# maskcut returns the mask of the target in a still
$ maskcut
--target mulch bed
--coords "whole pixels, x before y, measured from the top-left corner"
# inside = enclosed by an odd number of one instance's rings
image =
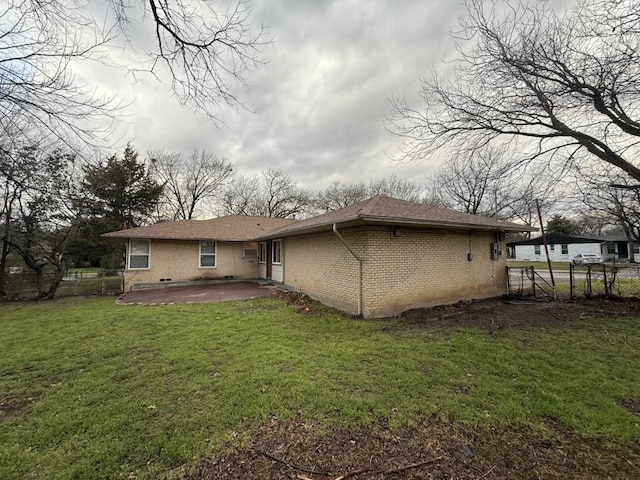
[[[558,431],[546,438],[508,427],[486,429],[464,426],[435,419],[426,420],[410,428],[390,429],[385,425],[375,425],[354,431],[338,430],[324,434],[319,433],[299,419],[287,423],[272,419],[270,424],[252,437],[247,446],[223,457],[203,460],[187,480],[229,479],[297,479],[301,480],[386,479],[585,479],[640,479],[640,448],[626,447],[610,447],[596,440],[585,439],[567,432]]]

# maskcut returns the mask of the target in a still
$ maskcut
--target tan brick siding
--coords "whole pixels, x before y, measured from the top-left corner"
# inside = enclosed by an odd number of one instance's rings
[[[490,246],[495,236],[489,232],[454,232],[400,228],[395,230],[385,225],[339,230],[344,238],[363,260],[363,316],[368,317],[390,316],[411,308],[451,303],[463,300],[484,298],[504,294],[506,287],[506,254],[499,260],[490,260]],[[286,255],[284,283],[294,289],[306,293],[321,302],[353,314],[357,313],[358,291],[358,263],[334,232],[286,238]],[[466,259],[469,252],[474,256],[471,262]]]
[[[503,256],[498,260],[493,260],[489,257],[494,235],[489,232],[461,232],[418,230],[401,228],[394,230],[388,227],[369,227],[366,252],[363,268],[365,281],[363,300],[365,317],[378,317],[392,315],[411,308],[451,303],[463,300],[485,298],[504,294],[506,287],[506,256],[502,242]],[[470,251],[474,258],[469,262],[467,255]]]
[[[129,291],[136,284],[160,283],[160,279],[169,279],[173,282],[207,279],[215,279],[230,276],[237,278],[258,278],[258,263],[257,256],[244,256],[244,242],[217,242],[216,268],[199,268],[199,241],[189,241],[151,240],[150,251],[150,270],[125,270],[125,291]]]
[[[325,304],[335,307],[352,314],[356,314],[358,305],[358,263],[337,236],[333,232],[295,237],[290,237],[285,239],[284,283],[295,290],[300,291]],[[363,245],[363,238],[365,233],[363,229],[345,229],[341,233],[348,242],[361,250]]]

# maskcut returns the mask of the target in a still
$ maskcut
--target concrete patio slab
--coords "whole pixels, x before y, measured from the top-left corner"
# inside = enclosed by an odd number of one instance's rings
[[[186,286],[178,286],[144,290],[135,290],[122,295],[115,303],[120,304],[144,304],[181,303],[205,303],[253,298],[270,296],[274,290],[274,286],[266,286],[253,282],[233,282],[228,283]]]

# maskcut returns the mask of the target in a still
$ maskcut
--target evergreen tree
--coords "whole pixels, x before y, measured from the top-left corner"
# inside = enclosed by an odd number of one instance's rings
[[[93,239],[93,249],[99,251],[103,257],[109,257],[106,267],[116,268],[114,254],[121,254],[124,250],[99,237],[103,233],[142,226],[149,223],[155,211],[164,188],[152,178],[144,162],[138,160],[138,153],[128,144],[121,159],[114,155],[103,161],[85,168],[83,185],[88,197],[90,216],[88,231],[85,236]]]

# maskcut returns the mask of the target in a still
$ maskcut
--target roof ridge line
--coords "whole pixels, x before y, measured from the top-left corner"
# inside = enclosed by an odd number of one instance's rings
[[[365,201],[365,205],[358,211],[358,216],[362,216],[371,215],[371,213],[375,208],[377,204],[382,197],[382,195],[377,195]]]

